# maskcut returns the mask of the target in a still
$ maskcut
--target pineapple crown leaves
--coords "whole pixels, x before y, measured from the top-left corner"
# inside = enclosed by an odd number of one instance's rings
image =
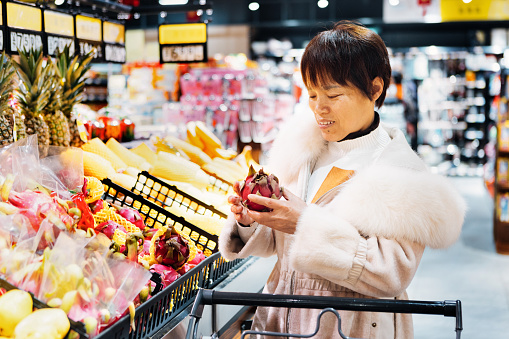
[[[44,64],[42,49],[26,51],[22,48],[19,52],[20,61],[19,63],[14,60],[12,62],[21,81],[17,94],[17,98],[20,105],[21,112],[31,117],[38,115],[44,110],[48,103],[51,96],[51,88],[54,84],[51,80],[51,68]]]
[[[63,88],[62,101],[62,109],[66,115],[69,115],[73,108],[74,104],[81,102],[85,83],[85,76],[91,66],[91,62],[93,58],[93,51],[80,58],[79,56],[71,57],[68,45],[63,50],[58,52],[55,61],[54,66],[57,76],[61,78]]]
[[[6,56],[4,50],[0,58],[0,111],[1,109],[0,115],[5,110],[6,110],[9,102],[10,96],[13,90],[14,86],[14,77],[15,71],[10,59]]]

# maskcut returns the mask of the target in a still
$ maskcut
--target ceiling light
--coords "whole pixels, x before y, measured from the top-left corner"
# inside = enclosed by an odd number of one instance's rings
[[[398,6],[400,3],[400,1],[398,0],[389,0],[389,4],[392,6]]]
[[[318,7],[321,8],[326,8],[328,6],[329,2],[326,0],[319,0],[317,3]]]
[[[255,2],[251,2],[248,6],[248,7],[251,11],[255,11],[259,9],[260,5],[259,7],[259,3]]]
[[[184,5],[188,3],[188,0],[159,0],[159,4],[162,5]]]
[[[55,0],[55,5],[59,6],[63,4],[64,2],[64,0]]]
[[[464,0],[462,1],[466,4],[471,2],[473,0]]]

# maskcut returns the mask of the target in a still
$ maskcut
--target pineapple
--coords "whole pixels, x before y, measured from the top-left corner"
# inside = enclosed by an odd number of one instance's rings
[[[15,67],[21,82],[17,91],[17,99],[20,113],[24,116],[24,120],[26,128],[26,134],[29,135],[37,134],[38,138],[38,142],[42,156],[46,155],[49,143],[49,130],[48,126],[44,120],[42,114],[48,104],[53,84],[49,77],[51,68],[43,66],[44,61],[42,49],[28,51],[22,50],[19,51],[20,62],[19,63],[14,60],[11,61]]]
[[[80,58],[76,55],[73,59],[69,52],[69,47],[67,46],[60,52],[59,52],[56,58],[55,67],[57,76],[62,79],[63,87],[62,107],[61,109],[68,121],[71,139],[70,146],[80,147],[83,143],[79,135],[76,116],[73,113],[73,106],[81,101],[85,83],[85,75],[90,68],[93,57],[93,51]]]
[[[53,83],[53,87],[49,101],[45,111],[44,119],[48,126],[50,133],[50,145],[70,147],[70,135],[69,124],[67,119],[61,110],[63,90],[61,79],[53,75],[52,79]]]
[[[12,109],[9,105],[10,96],[13,90],[13,77],[15,72],[9,59],[5,56],[5,52],[3,51],[0,62],[0,144],[4,146],[14,142],[13,128],[12,113],[11,115]]]

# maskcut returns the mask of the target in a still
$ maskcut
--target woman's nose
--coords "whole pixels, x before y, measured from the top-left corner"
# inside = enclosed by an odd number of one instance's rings
[[[316,108],[318,112],[321,112],[325,113],[327,112],[329,108],[328,101],[324,98],[322,98],[318,97],[316,103]]]

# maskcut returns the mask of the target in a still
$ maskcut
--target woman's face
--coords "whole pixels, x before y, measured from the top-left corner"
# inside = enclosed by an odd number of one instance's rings
[[[379,96],[383,86],[383,82],[379,77],[374,80],[373,87],[375,93],[372,100],[370,99],[356,87],[352,85],[346,86],[333,82],[322,84],[316,87],[308,88],[309,98],[309,106],[314,113],[315,117],[324,139],[331,142],[343,140],[350,133],[366,129],[370,126],[374,118],[374,110],[375,102]]]

